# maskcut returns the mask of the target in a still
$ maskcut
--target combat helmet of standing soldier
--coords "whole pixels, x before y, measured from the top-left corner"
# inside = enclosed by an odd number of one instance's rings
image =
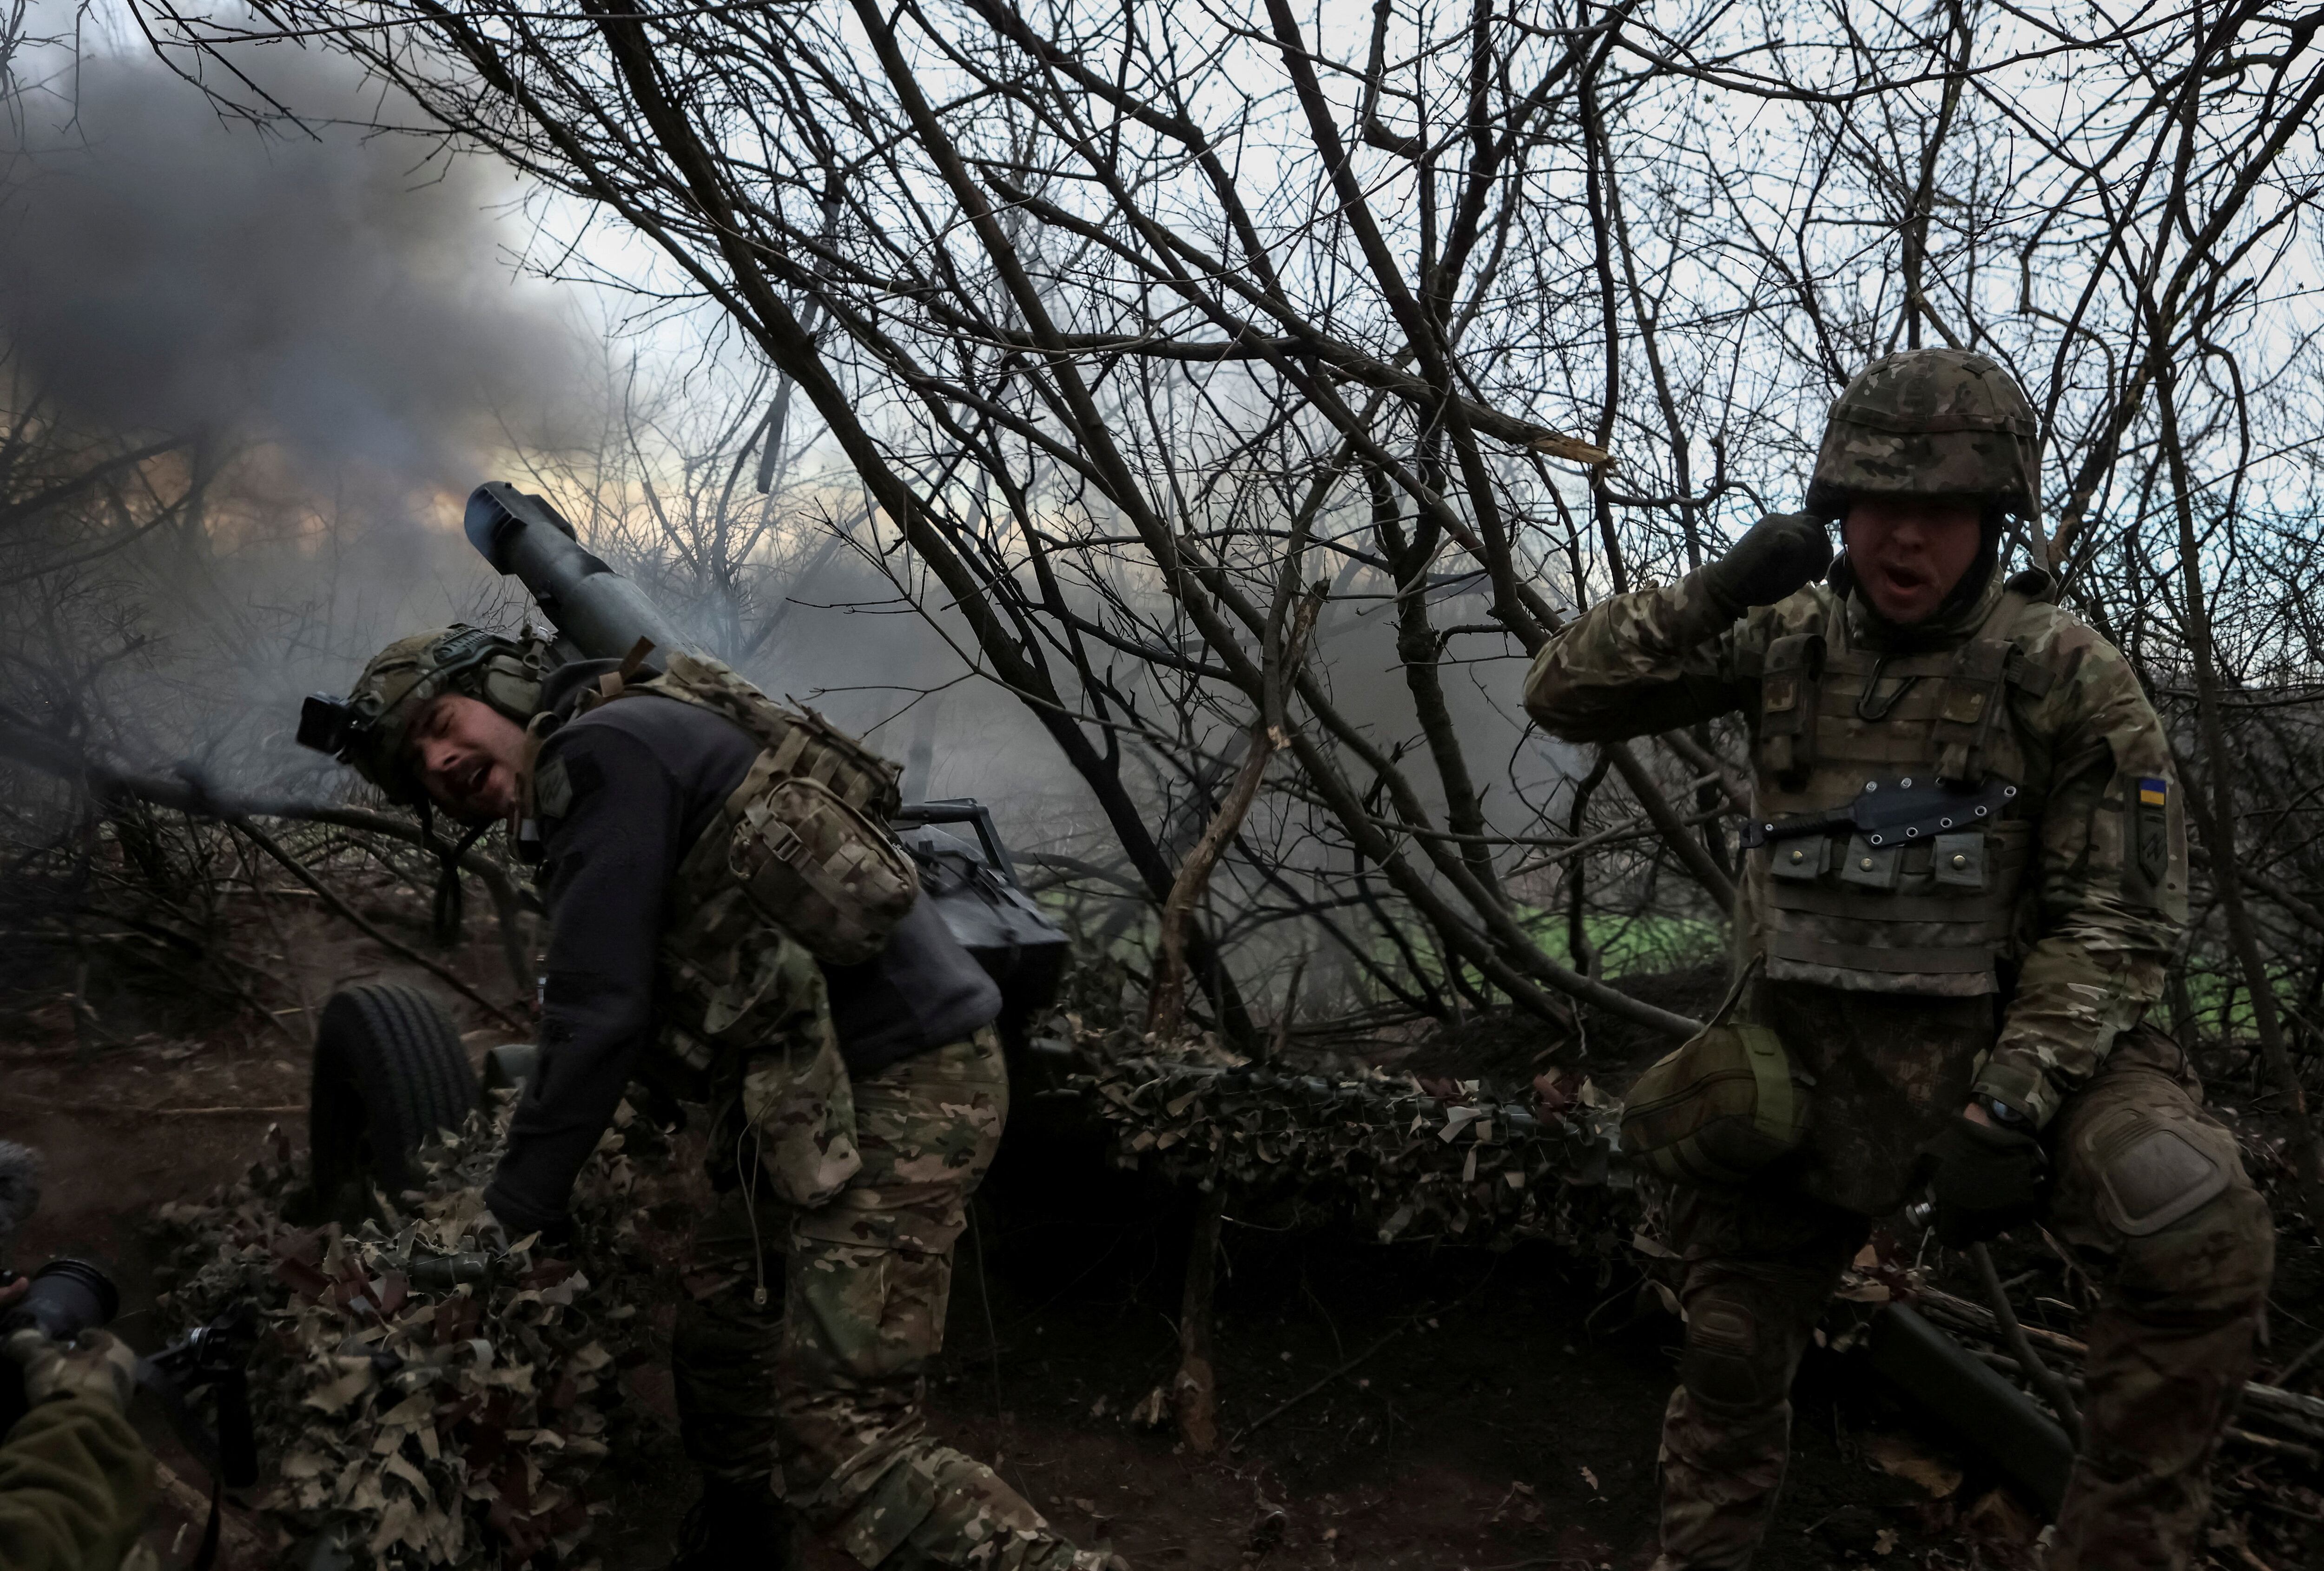
[[[1926,1191],[1941,1241],[1958,1248],[2037,1222],[2078,1257],[2101,1294],[2089,1337],[2082,1432],[2047,1563],[2052,1571],[2181,1567],[2197,1561],[2213,1452],[2253,1363],[2273,1271],[2273,1235],[2267,1210],[2177,1043],[2143,1020],[2160,994],[2188,912],[2184,821],[2164,730],[2122,654],[2051,599],[2044,573],[2004,571],[2007,521],[2033,518],[2040,494],[2036,417],[2007,370],[1980,353],[1924,348],[1884,356],[1851,379],[1832,408],[1802,514],[1765,516],[1722,557],[1674,584],[1610,597],[1579,616],[1540,652],[1527,676],[1526,708],[1547,731],[1574,743],[1609,742],[1741,713],[1750,734],[1756,798],[1736,918],[1736,984],[1711,1029],[1647,1073],[1663,1107],[1685,1108],[1692,1077],[1738,1042],[1782,1054],[1796,1113],[1720,1151],[1680,1141],[1651,1155],[1674,1182],[1668,1214],[1684,1264],[1685,1347],[1663,1430],[1659,1571],[1748,1566],[1766,1530],[1787,1463],[1792,1381],[1821,1308],[1874,1224]],[[1826,528],[1840,522],[1846,552],[1834,562]]]
[[[927,1431],[924,1370],[941,1345],[954,1254],[970,1196],[993,1159],[1009,1107],[994,983],[954,938],[880,822],[896,809],[897,769],[816,716],[775,704],[717,661],[671,652],[659,672],[641,660],[554,661],[537,643],[456,625],[401,639],[374,658],[347,699],[311,698],[300,734],[418,811],[443,810],[475,830],[506,819],[538,873],[549,919],[539,1064],[512,1112],[506,1152],[482,1197],[481,1235],[558,1237],[576,1176],[627,1095],[706,1104],[715,1206],[695,1227],[672,1355],[683,1441],[703,1480],[672,1565],[680,1571],[772,1571],[797,1564],[801,1521],[867,1567],[975,1566],[994,1571],[1102,1571],[1121,1565],[1111,1553],[1078,1550],[991,1470]]]

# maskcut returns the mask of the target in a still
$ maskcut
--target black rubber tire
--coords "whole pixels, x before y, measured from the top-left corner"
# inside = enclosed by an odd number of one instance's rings
[[[412,1155],[444,1129],[458,1129],[478,1101],[478,1088],[469,1059],[450,1019],[432,999],[409,985],[382,983],[346,987],[332,995],[322,1010],[316,1043],[310,1094],[310,1148],[316,1192],[335,1211],[335,1198],[367,1178],[391,1197],[418,1181]]]

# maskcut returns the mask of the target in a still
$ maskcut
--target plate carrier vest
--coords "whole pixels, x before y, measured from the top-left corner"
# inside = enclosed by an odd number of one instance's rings
[[[1766,859],[1759,890],[1766,976],[1857,991],[1969,997],[1999,991],[1998,964],[2012,951],[2019,892],[2033,853],[2034,822],[2020,815],[2026,762],[2009,713],[2008,688],[2041,697],[2054,680],[2010,634],[2047,584],[2038,574],[2015,577],[1969,641],[1950,651],[1882,652],[1850,642],[1844,603],[1831,607],[1821,628],[1786,635],[1769,645],[1763,668],[1757,753],[1757,816],[1774,834],[1750,855]],[[1782,837],[1784,820],[1798,816],[1840,817],[1863,793],[1940,786],[1965,796],[1997,781],[2006,804],[1941,832],[1873,835],[1841,825],[1823,833]]]
[[[727,1048],[745,1048],[798,1005],[798,949],[768,941],[770,924],[823,964],[853,965],[876,955],[920,893],[918,869],[884,827],[900,804],[900,769],[816,713],[779,704],[714,658],[672,652],[664,673],[637,678],[649,645],[641,642],[618,670],[605,673],[573,708],[574,715],[637,694],[659,696],[706,709],[742,729],[762,747],[752,768],[681,859],[674,879],[659,960],[668,991],[661,1045],[692,1072],[707,1071]],[[543,715],[531,725],[519,796],[526,817],[536,811],[533,756],[558,723]]]

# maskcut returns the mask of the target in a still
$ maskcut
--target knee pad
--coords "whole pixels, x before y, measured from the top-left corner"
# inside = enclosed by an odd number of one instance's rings
[[[2075,1158],[2087,1164],[2087,1191],[2121,1264],[2120,1288],[2138,1311],[2208,1319],[2252,1314],[2264,1302],[2273,1271],[2274,1234],[2265,1201],[2246,1173],[2232,1132],[2191,1113],[2133,1106],[2113,1109],[2076,1141]]]
[[[2194,1121],[2159,1116],[2144,1108],[2130,1107],[2092,1130],[2087,1139],[2105,1218],[2128,1239],[2143,1238],[2161,1232],[2200,1211],[2242,1177],[2239,1160],[2227,1132]]]
[[[1681,1377],[1689,1395],[1721,1408],[1762,1407],[1781,1399],[1780,1370],[1769,1369],[1770,1355],[1759,1326],[1749,1306],[1734,1298],[1707,1297],[1690,1305]]]

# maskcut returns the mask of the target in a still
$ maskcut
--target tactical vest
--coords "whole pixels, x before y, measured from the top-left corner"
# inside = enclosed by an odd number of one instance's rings
[[[667,990],[662,1046],[691,1070],[707,1070],[724,1047],[749,1047],[814,994],[813,963],[854,965],[877,954],[920,892],[918,870],[883,827],[900,805],[899,769],[814,712],[780,706],[715,659],[673,653],[663,674],[637,679],[641,650],[582,697],[575,714],[636,694],[660,696],[708,710],[747,732],[762,748],[751,769],[681,859],[672,885],[659,958]],[[528,814],[541,790],[528,766],[519,783]],[[533,751],[555,725],[534,721]],[[770,925],[797,943],[770,942]]]
[[[1844,605],[1832,606],[1821,627],[1774,640],[1764,659],[1757,750],[1757,809],[1751,828],[1766,976],[1854,991],[1970,997],[1998,991],[1997,964],[2012,948],[2020,890],[2034,853],[2034,823],[2023,814],[2025,758],[2010,714],[2008,688],[2040,697],[2054,679],[2011,636],[2042,587],[2016,578],[1969,641],[1953,650],[1896,653],[1858,647],[1850,638]],[[1914,810],[1886,819],[1877,810],[1908,801]]]

